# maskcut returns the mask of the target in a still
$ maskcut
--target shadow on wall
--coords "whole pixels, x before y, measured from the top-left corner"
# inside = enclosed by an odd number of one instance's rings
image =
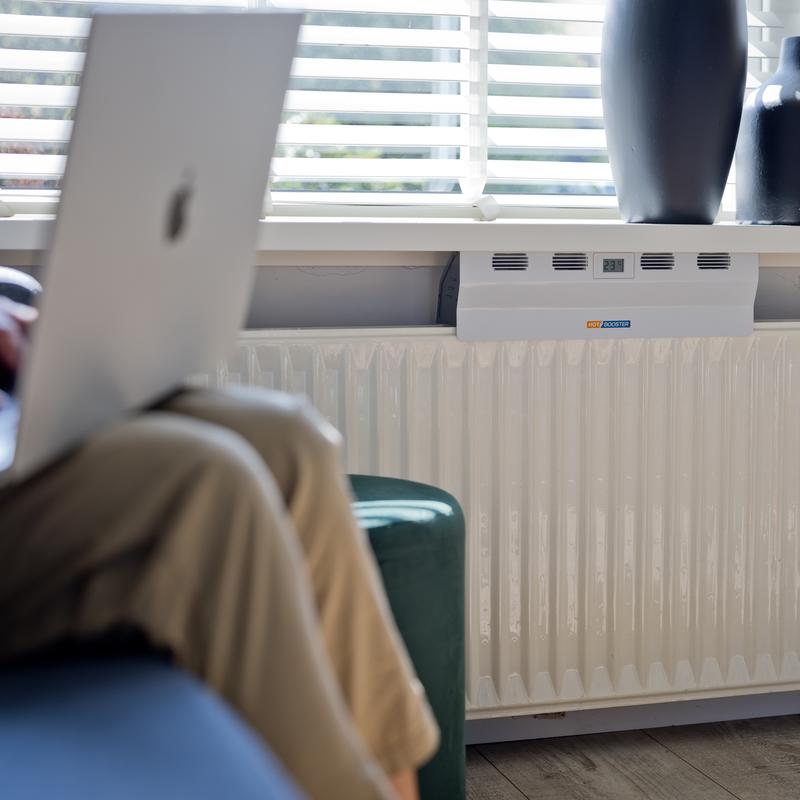
[[[247,328],[342,327],[413,326],[435,324],[437,299],[443,267],[293,267],[258,267]]]
[[[781,268],[772,267],[760,269],[758,289],[755,304],[755,321],[769,321],[800,320],[800,267],[789,267]]]

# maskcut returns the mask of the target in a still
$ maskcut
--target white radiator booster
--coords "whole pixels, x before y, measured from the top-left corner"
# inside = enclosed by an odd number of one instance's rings
[[[726,336],[747,336],[753,332],[753,311],[758,278],[759,256],[749,254],[652,252],[639,254],[618,252],[461,252],[459,265],[452,266],[443,284],[457,279],[460,271],[456,323],[458,338],[467,341],[509,341]]]

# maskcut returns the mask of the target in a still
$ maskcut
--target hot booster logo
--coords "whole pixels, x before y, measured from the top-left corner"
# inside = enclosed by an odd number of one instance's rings
[[[609,320],[607,321],[588,321],[586,324],[587,329],[626,329],[631,328],[631,320]]]

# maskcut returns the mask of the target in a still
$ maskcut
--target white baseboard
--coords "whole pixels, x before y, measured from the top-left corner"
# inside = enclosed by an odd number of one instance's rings
[[[664,703],[652,705],[578,711],[555,715],[529,715],[492,719],[470,720],[466,722],[466,745],[513,741],[518,741],[697,724],[764,717],[800,714],[800,692],[783,692],[749,696]]]

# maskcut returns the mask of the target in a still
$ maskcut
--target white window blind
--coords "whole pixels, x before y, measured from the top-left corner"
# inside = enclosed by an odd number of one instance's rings
[[[94,10],[106,8],[127,9],[133,7],[177,11],[197,8],[226,9],[247,7],[247,0],[149,0],[145,3],[128,0],[109,0],[99,3],[94,0],[0,0],[0,144],[0,198],[19,194],[25,190],[38,194],[58,189],[65,164],[65,150],[70,137],[86,43]],[[143,58],[146,58],[146,43],[143,43]]]
[[[167,8],[252,6],[304,10],[306,15],[273,166],[272,199],[277,204],[421,205],[448,208],[469,205],[483,194],[492,194],[503,205],[528,208],[534,214],[549,208],[610,212],[616,207],[602,124],[599,60],[603,0],[577,2],[516,0],[216,0],[212,3],[126,0],[125,5]],[[106,5],[86,0],[7,0],[0,15],[0,189],[2,193],[57,190],[62,172],[91,12]],[[776,66],[780,23],[757,3],[748,12],[751,36],[749,86],[753,87]]]

